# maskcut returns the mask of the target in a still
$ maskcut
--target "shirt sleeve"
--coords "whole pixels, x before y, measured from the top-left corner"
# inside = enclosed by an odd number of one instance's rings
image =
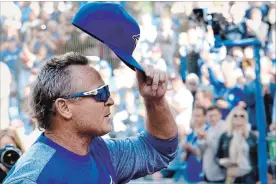
[[[228,107],[229,111],[230,110],[236,106],[240,101],[244,101],[245,97],[244,98],[244,94],[242,90],[243,89],[241,89],[237,87],[236,89],[235,87],[234,94],[231,94],[234,96],[233,99],[229,100],[227,97]]]
[[[211,84],[215,87],[216,91],[218,91],[223,88],[225,88],[225,87],[224,83],[218,80],[213,71],[211,68],[208,68],[209,77],[210,81]]]
[[[126,183],[130,180],[145,176],[146,175],[151,174],[160,170],[167,167],[170,161],[174,159],[177,153],[178,141],[178,136],[168,140],[164,140],[153,137],[149,133],[145,131],[140,134],[136,137],[132,137],[124,139],[113,139],[105,140],[111,156],[111,160],[117,176],[118,183]]]
[[[3,181],[5,182],[2,184],[37,184],[37,183],[29,179],[25,178],[20,178],[22,179],[19,179],[7,182]]]

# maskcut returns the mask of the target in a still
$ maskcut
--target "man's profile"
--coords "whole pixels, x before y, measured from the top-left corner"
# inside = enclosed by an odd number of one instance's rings
[[[44,61],[36,80],[32,86],[32,91],[30,97],[33,118],[37,120],[39,128],[45,130],[31,147],[17,162],[5,179],[4,184],[13,184],[17,183],[24,184],[65,183],[74,184],[97,183],[101,184],[126,183],[132,179],[136,179],[155,172],[167,167],[176,155],[178,142],[177,127],[165,97],[168,80],[166,74],[149,66],[142,67],[130,56],[135,48],[135,41],[130,36],[130,44],[126,38],[123,43],[121,38],[116,39],[109,45],[123,61],[135,71],[140,95],[143,97],[146,111],[145,130],[137,136],[124,139],[105,139],[100,138],[112,130],[110,118],[110,108],[114,103],[108,87],[104,82],[98,71],[91,66],[89,59],[80,53],[70,52],[63,55],[53,57]],[[108,14],[113,11],[117,14],[123,13],[121,17],[128,16],[119,6],[111,3],[88,3],[89,8],[95,4],[97,16],[102,15],[103,9],[109,9]],[[99,23],[94,25],[99,27],[104,24],[105,28],[110,19],[115,18],[111,16],[102,21],[96,18]],[[111,27],[111,31],[116,32],[118,27]],[[108,38],[112,40],[109,35],[105,34],[102,39]],[[122,18],[123,22],[129,21]],[[138,28],[135,22],[134,27]]]

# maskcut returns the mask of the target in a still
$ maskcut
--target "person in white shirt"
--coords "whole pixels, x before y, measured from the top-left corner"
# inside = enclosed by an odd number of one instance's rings
[[[217,151],[219,139],[222,134],[226,131],[226,127],[224,122],[223,122],[221,113],[218,107],[216,106],[212,106],[207,109],[207,120],[210,125],[207,131],[203,131],[198,133],[198,151],[203,161],[203,167],[204,179],[206,182],[219,183],[223,183],[225,179],[225,173],[220,167],[215,159],[215,156]]]

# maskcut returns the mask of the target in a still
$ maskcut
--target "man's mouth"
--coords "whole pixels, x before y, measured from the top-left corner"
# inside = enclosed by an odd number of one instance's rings
[[[103,117],[109,117],[111,113],[109,113],[105,116]]]

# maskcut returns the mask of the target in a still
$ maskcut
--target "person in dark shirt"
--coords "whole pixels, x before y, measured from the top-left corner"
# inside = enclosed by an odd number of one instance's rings
[[[258,180],[258,166],[257,162],[258,158],[257,149],[257,138],[255,134],[250,130],[250,125],[248,122],[248,116],[246,111],[244,108],[237,106],[228,115],[225,123],[227,124],[227,131],[220,136],[218,150],[216,155],[219,165],[226,169],[226,182],[243,183],[256,183]]]

